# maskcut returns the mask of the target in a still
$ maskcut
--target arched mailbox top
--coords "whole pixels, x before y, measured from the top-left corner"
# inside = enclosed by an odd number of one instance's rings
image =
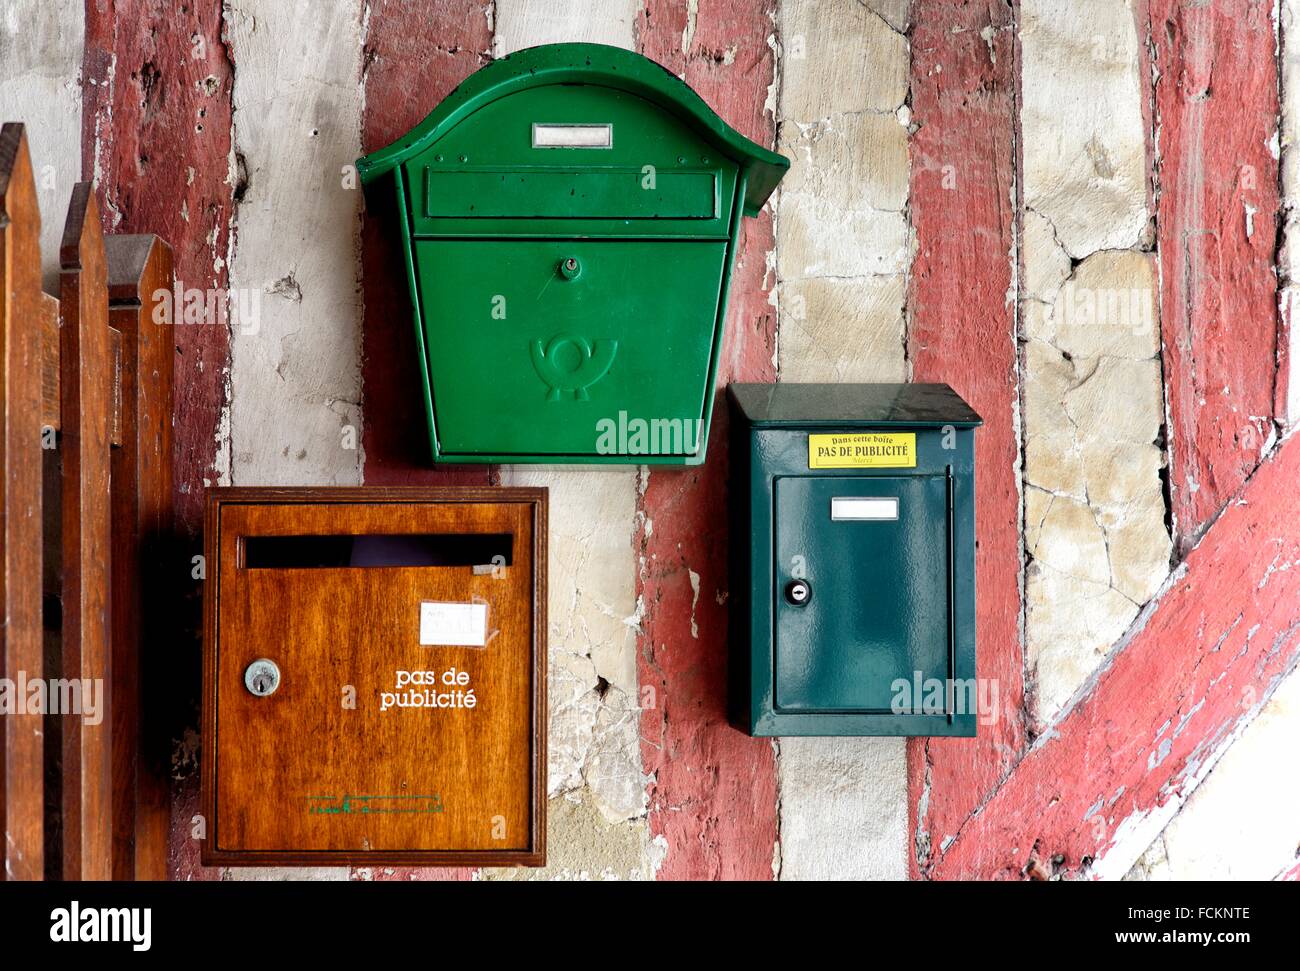
[[[465,80],[411,131],[388,146],[358,160],[358,172],[366,185],[426,151],[468,118],[502,98],[545,86],[567,84],[606,87],[636,95],[670,115],[735,165],[744,178],[743,213],[755,217],[790,165],[787,159],[758,145],[729,126],[687,85],[651,59],[620,48],[596,44],[566,43],[527,48],[492,62]],[[604,137],[598,126],[569,126],[557,124],[536,126],[532,137],[558,139],[551,147],[604,147],[590,141]],[[544,118],[537,121],[563,123],[563,119]]]

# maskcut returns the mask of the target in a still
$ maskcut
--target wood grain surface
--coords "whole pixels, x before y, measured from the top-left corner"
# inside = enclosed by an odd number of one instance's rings
[[[113,878],[119,880],[167,879],[169,732],[158,716],[166,686],[157,675],[166,668],[166,646],[174,636],[166,593],[174,569],[166,570],[172,525],[172,417],[174,344],[168,305],[157,298],[172,288],[173,262],[170,247],[153,234],[110,236],[105,239],[110,324],[119,339],[117,409],[120,446],[112,451],[112,553],[113,781]]]
[[[204,676],[204,813],[208,823],[204,863],[510,865],[544,863],[545,751],[545,490],[493,488],[362,488],[354,489],[216,489],[209,495]],[[250,536],[408,536],[423,534],[509,534],[510,562],[490,574],[466,565],[254,568],[243,555]],[[427,601],[487,604],[488,644],[484,647],[421,646],[420,605]],[[275,694],[256,698],[244,685],[244,670],[258,657],[274,660],[283,678]],[[431,691],[445,703],[474,689],[474,706],[396,706],[392,697]],[[431,672],[435,683],[399,685],[399,672]]]
[[[40,445],[42,308],[47,305],[41,292],[40,219],[26,135],[23,125],[10,123],[0,129],[0,386],[0,542],[0,677],[17,681],[22,675],[31,680],[43,677],[42,636],[42,455]],[[43,878],[43,720],[41,714],[11,714],[0,717],[0,833],[5,834],[0,850],[0,879],[38,880]]]
[[[84,181],[74,187],[61,245],[61,310],[63,321],[60,331],[63,583],[62,592],[63,678],[104,686],[112,684],[110,638],[110,459],[113,397],[111,361],[112,341],[109,326],[104,242],[92,186]],[[97,686],[101,719],[96,725],[81,717],[63,717],[63,873],[66,880],[106,880],[112,877],[111,856],[112,765],[110,739],[112,716],[110,693]]]

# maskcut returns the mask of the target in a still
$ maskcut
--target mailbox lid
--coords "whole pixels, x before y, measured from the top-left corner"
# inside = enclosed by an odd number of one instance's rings
[[[780,382],[775,384],[732,383],[727,390],[735,406],[749,425],[762,428],[787,426],[856,428],[864,427],[935,426],[974,427],[983,424],[982,418],[947,384],[935,383],[896,384],[892,383],[825,384]]]
[[[468,78],[440,103],[415,129],[386,147],[358,161],[358,173],[367,185],[426,151],[483,108],[519,92],[554,85],[568,85],[572,94],[583,88],[605,88],[635,96],[651,104],[713,147],[712,153],[730,160],[739,171],[743,192],[739,205],[746,215],[756,215],[790,165],[788,159],[757,145],[727,125],[689,86],[654,61],[624,49],[599,44],[567,43],[528,48],[497,59]],[[562,117],[534,119],[538,122],[568,124],[584,119]],[[566,148],[555,150],[566,153],[585,150]]]
[[[882,476],[781,476],[774,481],[775,533],[772,598],[774,618],[774,696],[778,711],[847,711],[891,714],[896,680],[948,678],[952,649],[949,611],[950,557],[947,477],[942,475]],[[799,574],[813,592],[808,602],[795,606],[785,596],[786,587]]]
[[[693,456],[702,451],[702,421],[709,389],[717,310],[727,254],[726,243],[565,240],[417,240],[415,248],[439,459],[452,461],[490,455],[509,462],[512,456],[603,459],[624,456]],[[570,279],[562,270],[569,259],[577,262]]]
[[[725,239],[730,237],[739,166],[680,118],[645,98],[618,88],[591,83],[547,85],[520,90],[483,106],[405,164],[410,200],[412,233],[416,236],[488,235],[502,237],[568,236]],[[607,145],[555,148],[551,143],[584,132],[597,132]]]

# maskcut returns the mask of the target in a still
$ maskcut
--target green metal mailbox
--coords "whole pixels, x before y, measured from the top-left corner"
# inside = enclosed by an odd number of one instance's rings
[[[790,163],[731,130],[685,83],[642,55],[598,44],[556,44],[524,50],[496,61],[471,76],[405,137],[358,162],[359,175],[371,194],[381,184],[394,193],[415,318],[425,402],[434,462],[697,464],[704,461],[730,276],[741,217],[757,215]]]
[[[813,384],[731,384],[731,494],[733,542],[731,683],[732,721],[752,735],[901,735],[974,736],[979,714],[975,676],[973,435],[982,419],[946,384],[817,385]]]

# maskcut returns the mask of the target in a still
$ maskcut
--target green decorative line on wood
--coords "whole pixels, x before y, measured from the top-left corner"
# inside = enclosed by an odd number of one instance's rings
[[[358,795],[344,794],[341,798],[333,795],[304,796],[309,804],[307,812],[316,815],[387,814],[438,814],[444,812],[440,794],[418,795]],[[423,801],[427,804],[417,808],[395,808],[377,807],[369,805],[372,801],[390,800]]]

